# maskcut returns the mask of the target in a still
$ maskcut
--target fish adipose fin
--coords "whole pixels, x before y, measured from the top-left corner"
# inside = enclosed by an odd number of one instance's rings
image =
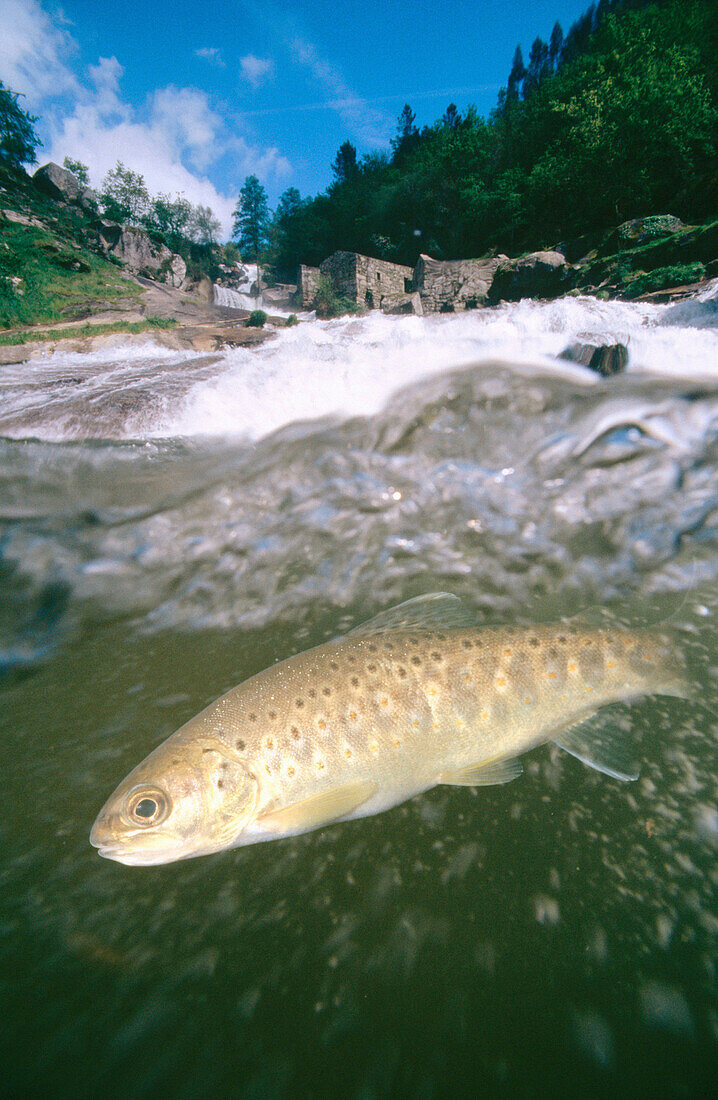
[[[511,781],[521,775],[524,770],[520,760],[516,758],[505,757],[505,758],[486,761],[452,772],[443,772],[438,782],[449,785],[472,786],[485,786],[503,784]]]
[[[604,728],[597,724],[594,716],[562,732],[554,738],[555,744],[587,765],[609,776],[624,781],[631,781],[637,779],[640,771],[632,738],[627,734],[608,726]]]
[[[377,784],[371,780],[330,789],[277,810],[271,811],[260,816],[257,821],[262,826],[276,832],[280,835],[292,832],[299,832],[329,824],[352,813],[373,796],[378,790]]]
[[[369,636],[402,629],[431,630],[454,627],[477,627],[476,617],[470,609],[464,605],[460,599],[452,594],[437,592],[416,597],[390,608],[348,632],[348,636]]]

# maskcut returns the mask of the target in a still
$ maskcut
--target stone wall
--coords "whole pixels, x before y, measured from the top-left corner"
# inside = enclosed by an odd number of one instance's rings
[[[414,273],[414,286],[420,294],[423,310],[427,312],[451,312],[480,307],[486,303],[495,272],[504,256],[471,260],[440,261],[423,254],[419,258]]]
[[[313,307],[316,294],[318,287],[320,272],[319,268],[306,265],[300,265],[298,273],[297,284],[297,293],[298,303],[306,309],[310,309]]]
[[[339,294],[349,298],[358,304],[370,308],[380,308],[385,297],[406,294],[411,286],[413,275],[412,268],[346,251],[338,251],[333,254],[320,265],[321,274],[328,274],[332,279]]]

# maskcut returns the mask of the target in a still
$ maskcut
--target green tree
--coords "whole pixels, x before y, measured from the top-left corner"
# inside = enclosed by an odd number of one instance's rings
[[[168,194],[160,193],[151,202],[150,210],[145,217],[146,224],[161,233],[166,240],[170,248],[177,251],[188,237],[188,228],[193,212],[192,206],[183,194],[176,195],[174,199]]]
[[[331,166],[336,182],[341,183],[349,181],[356,177],[359,171],[356,148],[351,142],[347,141],[341,145]]]
[[[89,187],[89,169],[87,165],[79,161],[66,156],[63,160],[63,167],[72,173],[81,184]]]
[[[114,169],[110,170],[104,178],[100,194],[100,199],[105,215],[112,220],[122,223],[141,225],[150,213],[151,201],[143,176],[125,167],[119,160]]]
[[[233,238],[238,242],[243,259],[253,262],[258,262],[268,240],[269,212],[266,192],[256,175],[250,175],[245,180],[234,213]]]
[[[24,111],[18,104],[19,95],[8,88],[0,80],[0,168],[12,171],[21,171],[24,164],[31,164],[36,162],[35,150],[41,143],[34,130],[34,125],[38,119]]]
[[[419,136],[419,131],[415,124],[416,116],[407,102],[403,108],[397,120],[397,128],[395,137],[391,139],[391,145],[394,153],[393,160],[397,162],[406,157],[416,146]]]
[[[201,245],[211,245],[217,243],[221,229],[221,224],[210,207],[199,204],[192,211],[189,227],[191,238]]]

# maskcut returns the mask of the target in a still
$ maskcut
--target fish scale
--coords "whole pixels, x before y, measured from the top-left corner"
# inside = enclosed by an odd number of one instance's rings
[[[159,862],[298,833],[335,821],[377,813],[439,783],[478,785],[506,782],[520,774],[519,756],[550,739],[595,768],[622,779],[633,777],[629,745],[582,728],[585,720],[606,704],[648,693],[687,694],[681,663],[669,636],[614,628],[594,628],[562,623],[526,627],[476,627],[455,596],[433,594],[398,605],[348,634],[279,663],[239,685],[186,724],[142,762],[118,788],[99,815],[91,838],[102,854],[128,863]],[[156,805],[158,821],[149,813]]]

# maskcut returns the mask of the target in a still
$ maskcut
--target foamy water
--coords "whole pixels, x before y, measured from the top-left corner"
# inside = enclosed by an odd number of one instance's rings
[[[483,361],[499,360],[523,371],[553,372],[592,385],[597,376],[556,357],[575,341],[627,345],[630,371],[689,378],[718,378],[718,302],[711,290],[700,299],[665,306],[568,298],[549,303],[526,301],[459,315],[425,317],[386,317],[378,313],[278,329],[275,337],[257,349],[231,349],[211,357],[153,347],[105,350],[86,355],[61,352],[17,367],[5,368],[0,377],[0,432],[14,438],[29,435],[43,439],[100,437],[141,438],[234,435],[255,439],[294,421],[333,416],[371,415],[379,411],[396,390],[432,375]]]

